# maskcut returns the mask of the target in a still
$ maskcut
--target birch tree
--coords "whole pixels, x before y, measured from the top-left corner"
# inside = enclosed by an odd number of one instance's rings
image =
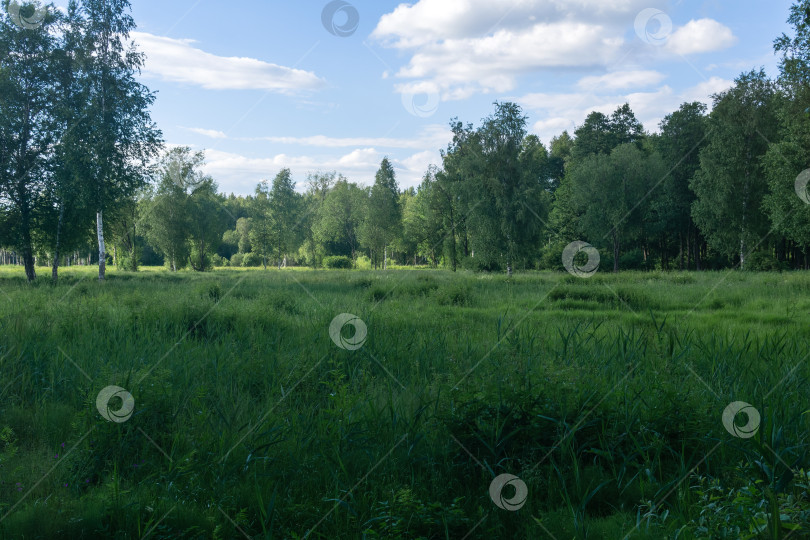
[[[88,186],[88,199],[95,211],[99,261],[99,280],[104,280],[106,267],[106,250],[104,236],[104,211],[114,210],[117,202],[129,200],[146,181],[148,164],[156,156],[161,144],[161,133],[151,120],[149,109],[156,96],[135,78],[144,62],[144,57],[130,41],[129,34],[137,27],[129,14],[130,6],[129,0],[81,0],[78,10],[83,15],[81,55],[78,59],[83,89],[86,95],[86,105],[82,115],[86,120],[81,124],[82,137],[75,150],[84,156],[82,174]]]
[[[700,167],[690,184],[697,197],[692,206],[692,216],[713,249],[730,257],[738,257],[740,267],[745,268],[746,253],[756,248],[770,227],[761,206],[769,187],[761,161],[771,142],[776,142],[776,118],[774,104],[774,86],[762,69],[740,75],[731,89],[715,96],[714,108],[708,122],[709,143],[700,153]]]

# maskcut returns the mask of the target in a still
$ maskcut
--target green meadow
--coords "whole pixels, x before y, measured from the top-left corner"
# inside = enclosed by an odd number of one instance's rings
[[[21,267],[1,267],[0,288],[0,538],[407,538],[412,539],[571,538],[806,538],[810,536],[810,478],[808,474],[810,274],[738,272],[597,274],[587,280],[556,272],[519,273],[513,276],[419,269],[382,271],[221,269],[207,273],[171,272],[149,267],[137,273],[109,270],[106,282],[97,282],[94,267],[62,268],[56,287],[44,276],[28,285]],[[135,400],[130,416],[105,419],[96,399],[110,385],[121,387]],[[368,329],[364,342],[345,324],[339,336],[329,334],[333,318],[344,313],[355,315]],[[724,425],[723,410],[738,400],[753,408]],[[504,473],[518,478],[492,496],[492,481]],[[109,411],[128,412],[124,393],[108,402]]]

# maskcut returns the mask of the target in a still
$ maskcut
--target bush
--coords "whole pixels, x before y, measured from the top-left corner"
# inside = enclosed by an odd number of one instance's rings
[[[745,263],[745,270],[760,271],[780,271],[784,270],[785,264],[779,261],[770,253],[761,252],[751,253]]]
[[[217,254],[213,254],[211,257],[211,262],[214,267],[223,267],[228,265],[228,260],[224,258]]]
[[[222,298],[223,294],[221,285],[217,282],[213,283],[205,283],[198,286],[197,291],[201,298],[208,298],[216,302],[218,302]]]
[[[439,305],[446,306],[452,305],[455,306],[469,306],[471,303],[471,295],[469,289],[463,285],[451,285],[439,289],[436,293],[436,298]]]
[[[497,261],[492,260],[481,257],[462,257],[459,258],[459,264],[462,269],[469,270],[475,272],[496,272],[504,270]]]
[[[562,255],[567,243],[563,242],[559,242],[546,246],[542,249],[539,264],[539,269],[544,270],[548,270],[565,271],[562,261]]]
[[[243,255],[242,262],[242,266],[247,267],[256,267],[263,266],[263,257],[259,254],[254,252],[250,252]]]
[[[371,269],[371,262],[369,257],[363,255],[356,258],[356,269],[364,269],[366,270]]]
[[[733,266],[734,262],[728,257],[710,250],[708,256],[703,258],[701,262],[701,268],[704,270],[722,270]]]
[[[620,270],[648,270],[652,268],[651,261],[644,259],[644,255],[641,249],[635,249],[628,252],[621,254],[619,260],[619,266]]]
[[[230,266],[233,267],[238,267],[242,266],[242,261],[244,257],[244,254],[239,253],[235,253],[230,259]]]
[[[323,258],[323,265],[325,268],[336,269],[349,269],[353,268],[353,262],[351,258],[347,256],[328,256]]]

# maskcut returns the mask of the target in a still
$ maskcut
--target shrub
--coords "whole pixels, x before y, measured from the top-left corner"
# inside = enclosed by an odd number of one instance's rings
[[[219,283],[212,283],[207,285],[205,289],[205,293],[208,298],[218,303],[222,296],[222,289]]]
[[[201,272],[207,271],[212,268],[212,261],[210,253],[205,253],[201,258],[200,252],[197,246],[192,246],[188,261],[193,270]]]
[[[242,261],[245,255],[241,253],[237,253],[233,255],[232,256],[230,260],[230,266],[233,267],[238,267],[242,266]]]
[[[323,258],[323,265],[325,268],[336,269],[350,269],[354,266],[351,258],[346,256],[328,256]]]
[[[469,289],[465,286],[461,285],[452,285],[439,289],[436,293],[436,298],[439,305],[448,306],[448,305],[461,306],[469,306],[471,302],[471,297]]]
[[[745,263],[745,269],[755,271],[780,271],[784,270],[784,263],[778,261],[771,253],[759,252],[750,254]]]
[[[371,262],[369,257],[363,255],[356,258],[356,268],[359,269],[367,269],[365,270],[371,269]]]
[[[498,262],[494,260],[486,259],[482,257],[459,257],[459,263],[461,268],[475,272],[497,272],[503,270]]]
[[[242,259],[242,267],[256,267],[263,266],[263,257],[259,254],[255,252],[245,253]]]
[[[563,242],[559,243],[554,243],[543,248],[539,264],[539,269],[565,271],[562,261],[562,254],[567,244]]]
[[[213,254],[211,257],[211,262],[214,267],[223,267],[228,265],[228,260],[221,256],[217,254]]]
[[[651,261],[644,259],[644,255],[641,249],[635,249],[628,252],[621,254],[619,260],[619,266],[620,270],[649,270],[652,266]]]

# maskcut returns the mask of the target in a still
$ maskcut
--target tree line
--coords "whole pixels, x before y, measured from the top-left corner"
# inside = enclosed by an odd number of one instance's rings
[[[36,264],[51,266],[54,280],[60,264],[97,263],[102,280],[106,261],[134,271],[142,264],[164,264],[173,271],[188,267],[201,272],[215,266],[270,266],[301,265],[333,267],[423,265],[491,271],[560,268],[563,249],[577,239],[595,246],[613,269],[807,269],[810,262],[810,200],[800,174],[810,166],[810,24],[810,0],[792,5],[788,21],[795,31],[774,41],[775,50],[781,57],[779,77],[771,81],[762,69],[739,74],[731,88],[714,96],[711,111],[701,102],[685,103],[664,118],[654,134],[643,127],[627,103],[608,114],[593,111],[573,133],[564,132],[545,145],[527,128],[527,118],[515,102],[495,102],[493,112],[476,125],[451,120],[452,139],[416,188],[400,189],[391,160],[383,159],[371,186],[360,185],[335,172],[309,174],[304,190],[297,190],[289,169],[283,169],[270,181],[261,181],[251,196],[220,194],[216,181],[204,173],[204,153],[181,147],[163,150],[160,132],[148,116],[155,95],[134,79],[144,59],[127,41],[133,27],[126,0],[73,0],[65,16],[50,10],[40,29],[26,29],[4,17],[0,31],[0,244],[21,257],[29,279],[34,279]]]

